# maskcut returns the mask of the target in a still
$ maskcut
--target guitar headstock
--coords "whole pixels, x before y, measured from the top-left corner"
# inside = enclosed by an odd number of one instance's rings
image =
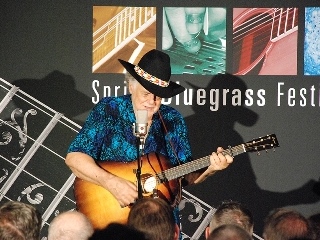
[[[277,138],[275,134],[270,134],[268,135],[254,139],[252,141],[246,142],[244,145],[247,153],[248,152],[255,152],[263,150],[272,149],[280,146],[279,145]]]

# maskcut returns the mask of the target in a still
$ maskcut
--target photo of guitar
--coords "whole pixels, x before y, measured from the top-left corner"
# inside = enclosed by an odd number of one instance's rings
[[[176,166],[171,166],[168,160],[161,160],[165,157],[157,153],[151,153],[142,156],[141,182],[144,197],[159,197],[166,200],[173,205],[175,204],[175,197],[181,190],[179,182],[179,178],[187,174],[206,167],[210,166],[210,155],[192,161],[187,163]],[[130,210],[130,206],[122,208],[110,192],[100,186],[88,182],[77,177],[74,182],[74,192],[77,209],[89,218],[96,229],[101,229],[112,222],[125,223]],[[251,141],[226,149],[223,153],[235,156],[247,152],[258,152],[263,150],[272,149],[279,147],[279,143],[275,134],[270,134],[263,137],[256,138]],[[116,175],[136,183],[136,177],[135,170],[137,167],[137,161],[126,163],[118,162],[98,161],[100,167]]]
[[[297,53],[298,21],[298,8],[234,8],[233,11],[233,70],[233,74],[238,75],[297,75]]]
[[[187,8],[176,7],[175,10],[168,10],[164,8],[162,36],[165,43],[169,34],[172,39],[172,43],[169,48],[168,44],[163,44],[163,51],[167,53],[170,57],[171,67],[172,74],[188,74],[209,75],[224,74],[226,71],[226,38],[225,34],[226,24],[226,18],[225,14],[226,10],[224,8],[206,7],[203,15],[195,13],[197,8],[187,10]],[[191,29],[194,29],[194,20],[196,24],[201,25],[200,31],[195,34],[188,31],[188,23],[192,25]],[[186,43],[183,44],[183,41],[188,35],[192,35],[193,42],[192,40],[186,48]],[[201,45],[199,50],[195,52],[189,50],[198,44]],[[186,16],[180,17],[179,16],[182,12],[178,10],[183,8]],[[175,13],[168,16],[168,11],[172,11]],[[190,13],[191,10],[194,13]]]
[[[119,73],[123,72],[123,67],[119,64],[118,59],[123,59],[132,63],[134,63],[136,59],[140,59],[145,53],[152,49],[156,48],[156,7],[134,7],[112,6],[93,6],[93,31],[92,54],[92,73]]]

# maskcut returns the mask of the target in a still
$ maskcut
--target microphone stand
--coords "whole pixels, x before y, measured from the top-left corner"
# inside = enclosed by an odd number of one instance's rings
[[[145,137],[146,133],[145,133],[147,128],[147,124],[139,124],[133,123],[134,133],[136,137],[137,151],[138,154],[136,174],[138,191],[138,197],[139,199],[143,197],[142,192],[141,176],[141,172],[142,164],[141,165],[142,160],[144,145]]]

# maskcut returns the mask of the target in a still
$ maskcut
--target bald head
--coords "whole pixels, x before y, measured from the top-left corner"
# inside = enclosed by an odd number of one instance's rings
[[[93,228],[91,223],[85,215],[79,212],[75,211],[70,211],[64,212],[56,216],[50,224],[48,231],[48,240],[77,240],[87,240],[93,233]]]

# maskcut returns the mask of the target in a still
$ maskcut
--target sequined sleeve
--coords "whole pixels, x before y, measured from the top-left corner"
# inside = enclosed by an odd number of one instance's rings
[[[105,103],[103,100],[98,103],[95,106],[89,114],[82,128],[73,141],[69,147],[68,152],[80,152],[85,153],[89,155],[95,159],[99,159],[104,136],[105,128],[106,124],[105,107]]]

